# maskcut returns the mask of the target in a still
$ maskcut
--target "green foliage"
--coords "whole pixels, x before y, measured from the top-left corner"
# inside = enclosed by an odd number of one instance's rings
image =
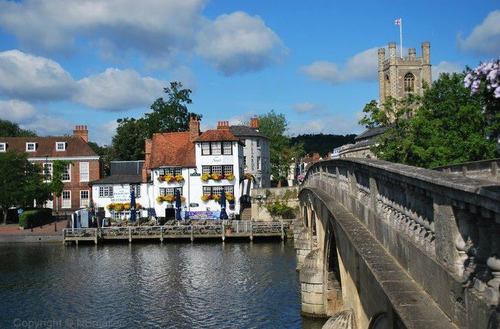
[[[290,139],[292,145],[296,145],[302,143],[305,154],[311,154],[315,152],[319,153],[321,156],[325,156],[335,148],[347,144],[354,143],[355,134],[340,135],[328,134],[307,134],[303,135],[299,135]]]
[[[494,125],[498,125],[498,121],[487,119],[483,110],[484,101],[481,99],[481,95],[471,95],[469,90],[463,86],[463,74],[442,74],[432,87],[426,90],[423,97],[406,100],[402,102],[389,104],[393,108],[398,108],[394,120],[388,130],[379,138],[378,144],[371,149],[380,159],[423,167],[433,167],[492,158],[496,156],[496,141],[486,137]],[[377,112],[372,118],[376,124],[385,123],[377,118]],[[408,114],[412,112],[416,108],[414,117],[408,118]]]
[[[6,222],[7,208],[15,206],[32,206],[35,198],[38,204],[44,203],[49,197],[49,189],[46,183],[43,182],[43,177],[41,173],[41,166],[28,162],[26,154],[13,152],[0,153],[0,207],[2,208],[4,216],[4,223]]]
[[[50,191],[54,193],[57,197],[60,197],[62,193],[64,187],[64,183],[62,182],[63,174],[65,170],[68,166],[72,164],[70,161],[60,160],[54,160],[52,164],[53,168],[52,181],[51,179],[50,186]]]
[[[35,137],[36,133],[32,131],[20,128],[18,124],[5,120],[0,119],[0,137]]]
[[[270,139],[270,153],[271,173],[274,180],[278,181],[278,185],[279,187],[282,180],[286,179],[290,164],[294,160],[303,155],[303,144],[292,145],[289,137],[285,135],[288,124],[284,115],[282,114],[278,114],[273,110],[268,113],[260,116],[260,132]]]
[[[152,111],[148,113],[143,117],[138,119],[130,118],[125,118],[117,120],[118,124],[117,130],[112,140],[112,158],[119,160],[131,160],[144,159],[144,143],[145,139],[151,138],[154,133],[174,132],[187,131],[189,128],[189,119],[193,116],[201,119],[201,115],[196,114],[188,111],[187,105],[193,103],[190,98],[191,90],[182,88],[181,82],[170,82],[170,88],[163,88],[168,97],[167,99],[161,98],[156,99],[150,107]]]
[[[276,201],[266,204],[265,206],[268,211],[273,218],[280,216],[284,219],[291,219],[295,218],[295,209],[291,207],[288,206],[286,202],[282,201]]]
[[[109,146],[105,145],[106,146],[101,146],[94,142],[88,142],[88,144],[92,149],[97,154],[100,156],[101,166],[102,166],[102,170],[105,176],[109,176],[110,174],[110,167],[111,167],[110,163],[113,158],[113,148]]]
[[[27,210],[22,213],[19,217],[19,226],[25,229],[44,225],[53,221],[52,213],[51,209],[42,208],[42,209]]]

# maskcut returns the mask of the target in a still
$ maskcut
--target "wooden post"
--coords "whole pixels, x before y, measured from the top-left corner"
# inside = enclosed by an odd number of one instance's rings
[[[65,243],[65,237],[66,229],[63,229],[63,240],[62,238],[63,242],[63,246]]]
[[[98,243],[98,229],[95,229],[95,236],[94,241],[97,246]]]
[[[239,223],[240,222],[236,221],[236,233],[239,233]]]
[[[129,225],[128,229],[129,233],[129,243],[133,242],[132,241],[132,235],[131,228]]]
[[[160,241],[162,244],[164,239],[163,232],[163,226],[161,226],[160,229]]]
[[[191,233],[190,231],[191,235],[191,242],[195,241],[194,240],[194,235],[193,226],[191,223],[190,227],[191,225]]]
[[[251,219],[250,222],[250,241],[253,241],[253,224]]]
[[[225,241],[225,228],[223,222],[221,223],[222,229],[222,241]]]
[[[283,220],[280,220],[281,224],[281,240],[284,240],[284,227]]]

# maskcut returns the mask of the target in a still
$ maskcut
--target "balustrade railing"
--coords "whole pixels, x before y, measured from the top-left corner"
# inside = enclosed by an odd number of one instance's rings
[[[318,162],[309,168],[304,181],[304,187],[326,188],[330,191],[339,191],[335,195],[349,195],[376,213],[378,220],[382,220],[393,230],[404,236],[427,255],[452,272],[454,276],[483,295],[489,304],[498,306],[500,279],[500,186],[489,185],[485,182],[451,174],[376,160],[364,159],[337,159]]]

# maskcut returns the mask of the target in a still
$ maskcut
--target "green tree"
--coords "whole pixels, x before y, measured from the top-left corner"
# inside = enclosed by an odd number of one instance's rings
[[[35,137],[36,133],[32,131],[20,128],[18,124],[5,120],[0,119],[0,137]]]
[[[68,166],[72,165],[71,161],[61,160],[54,160],[52,163],[52,178],[50,184],[49,189],[55,197],[55,206],[54,208],[57,213],[59,210],[59,206],[58,201],[62,194],[64,187],[63,178],[63,174]]]
[[[89,141],[88,144],[96,154],[98,154],[100,158],[102,168],[102,172],[105,176],[109,176],[110,174],[110,163],[113,158],[113,149],[112,147],[107,145],[101,146],[94,142]]]
[[[496,143],[486,137],[492,123],[487,120],[482,108],[483,101],[480,95],[471,95],[470,91],[463,85],[464,74],[442,74],[432,87],[426,90],[422,98],[406,100],[399,104],[399,111],[389,128],[379,139],[377,144],[372,149],[380,159],[423,167],[433,167],[470,161],[480,160],[495,157]],[[371,119],[375,119],[377,125],[380,121],[376,115]],[[408,119],[408,113],[416,113]]]
[[[36,206],[41,207],[50,197],[50,186],[44,180],[43,170],[41,165],[36,163],[31,163],[27,161],[25,163],[25,177],[23,189],[23,198],[19,200],[21,205],[25,207],[32,207],[35,200],[36,202]]]
[[[152,137],[153,133],[157,133],[187,131],[189,128],[189,119],[193,116],[200,118],[202,116],[188,111],[187,105],[193,103],[190,98],[191,90],[182,88],[181,82],[171,82],[169,88],[164,88],[164,92],[168,95],[167,99],[161,98],[156,99],[150,107],[152,111],[148,113],[143,117],[138,119],[130,118],[126,118],[117,120],[118,124],[117,130],[112,140],[113,158],[121,160],[131,160],[144,159],[144,140]]]
[[[273,180],[277,181],[277,185],[280,187],[283,180],[286,180],[291,163],[303,154],[303,144],[291,145],[290,138],[285,135],[288,125],[285,115],[276,113],[273,109],[269,113],[259,116],[260,124],[259,131],[270,139],[270,151],[271,173]]]
[[[7,211],[9,207],[17,206],[21,200],[25,197],[23,189],[25,178],[25,169],[27,161],[26,155],[13,152],[8,152],[4,153],[0,153],[0,206],[3,211],[3,224],[5,225],[7,221]]]

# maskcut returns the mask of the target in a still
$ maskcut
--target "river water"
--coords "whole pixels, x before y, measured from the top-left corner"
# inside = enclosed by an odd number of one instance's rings
[[[212,243],[122,244],[64,246],[57,244],[22,244],[0,245],[0,328],[225,328],[321,328],[322,322],[305,319],[300,316],[300,296],[294,249],[291,243],[271,242]]]

